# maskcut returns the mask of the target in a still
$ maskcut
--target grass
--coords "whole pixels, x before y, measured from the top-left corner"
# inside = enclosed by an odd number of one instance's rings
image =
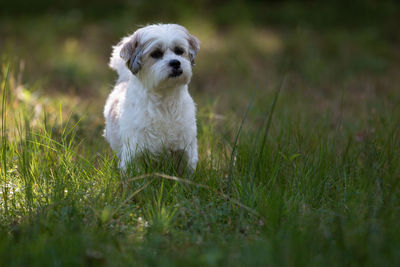
[[[254,265],[292,266],[349,265],[399,265],[400,233],[400,183],[400,115],[398,103],[387,98],[389,106],[372,99],[366,105],[369,110],[365,118],[357,122],[345,117],[347,105],[345,91],[335,104],[338,109],[327,110],[315,117],[303,99],[289,91],[290,77],[280,90],[265,95],[264,103],[268,103],[267,108],[252,100],[242,112],[242,122],[237,125],[222,124],[229,129],[226,135],[208,114],[211,107],[199,108],[199,137],[200,159],[197,170],[192,176],[177,177],[166,169],[148,169],[146,173],[121,173],[117,167],[117,160],[101,136],[101,125],[92,126],[88,117],[76,111],[67,111],[56,102],[46,103],[48,111],[34,112],[36,106],[18,94],[24,95],[24,91],[16,85],[13,71],[5,64],[2,79],[1,191],[0,266],[117,265],[229,265],[233,266]],[[295,98],[300,104],[288,104]]]

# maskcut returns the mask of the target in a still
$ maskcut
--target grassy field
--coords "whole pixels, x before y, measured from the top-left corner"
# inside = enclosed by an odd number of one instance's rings
[[[102,136],[103,125],[102,108],[116,76],[106,68],[110,47],[145,19],[132,20],[128,11],[99,18],[87,18],[77,11],[22,18],[2,17],[0,50],[2,57],[0,75],[1,110],[0,187],[0,266],[7,266],[137,266],[400,266],[400,50],[400,37],[392,29],[400,9],[388,8],[388,13],[380,12],[353,28],[337,24],[321,25],[308,8],[290,4],[271,7],[268,23],[245,20],[229,25],[230,17],[219,16],[216,20],[182,16],[173,19],[189,28],[202,42],[190,89],[198,108],[199,165],[193,175],[179,176],[166,164],[155,169],[124,173],[119,170],[117,160]],[[378,20],[381,13],[387,14],[387,21]]]

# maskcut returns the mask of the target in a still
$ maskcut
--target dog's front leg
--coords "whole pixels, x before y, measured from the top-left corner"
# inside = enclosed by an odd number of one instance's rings
[[[137,153],[137,147],[136,143],[128,142],[126,142],[122,147],[119,158],[119,165],[122,170],[126,171],[129,165],[135,157]]]
[[[196,167],[198,160],[198,154],[197,143],[197,139],[193,139],[191,143],[189,144],[185,150],[185,153],[187,158],[189,170],[193,173],[196,169]]]

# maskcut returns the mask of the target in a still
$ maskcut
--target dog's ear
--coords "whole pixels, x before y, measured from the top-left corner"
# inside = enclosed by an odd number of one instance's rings
[[[140,38],[139,34],[135,33],[128,42],[125,43],[121,49],[120,54],[121,58],[126,62],[126,66],[130,69],[133,74],[135,74],[140,70],[141,66],[141,58],[143,53],[142,49],[142,45],[140,43]]]
[[[189,58],[191,62],[192,65],[195,65],[195,59],[198,52],[200,48],[200,41],[194,36],[188,33],[187,32],[188,37],[189,49]]]

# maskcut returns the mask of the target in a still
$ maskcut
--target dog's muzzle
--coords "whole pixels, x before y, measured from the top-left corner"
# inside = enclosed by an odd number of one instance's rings
[[[170,63],[168,64],[172,69],[171,73],[170,73],[169,77],[176,77],[180,76],[183,72],[183,70],[181,68],[181,62],[178,60],[174,59],[168,62]]]

